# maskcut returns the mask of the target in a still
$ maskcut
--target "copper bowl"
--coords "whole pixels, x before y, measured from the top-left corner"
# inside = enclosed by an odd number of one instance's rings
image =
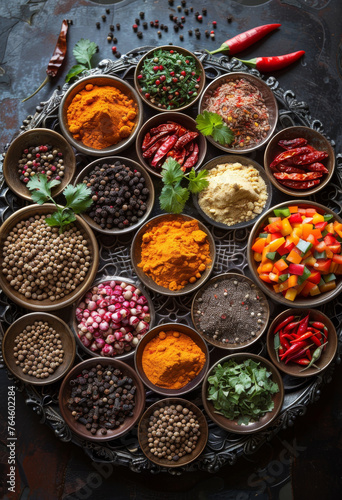
[[[322,205],[312,201],[302,200],[290,200],[274,206],[266,212],[263,216],[254,226],[249,237],[247,247],[247,253],[248,265],[254,280],[263,291],[266,294],[273,300],[288,307],[297,308],[311,308],[319,306],[328,302],[337,296],[342,290],[342,275],[337,276],[337,285],[335,289],[312,297],[302,298],[296,297],[294,301],[291,301],[285,298],[282,294],[274,292],[272,285],[265,282],[260,279],[257,271],[258,263],[254,260],[252,248],[255,239],[262,229],[268,222],[268,218],[273,216],[273,209],[281,209],[292,205],[301,208],[308,208],[313,207],[320,213],[325,213],[333,215],[338,222],[342,223],[342,219],[332,210]]]
[[[205,84],[205,72],[203,66],[201,62],[194,54],[194,53],[182,47],[171,45],[165,45],[163,46],[155,47],[147,52],[140,60],[136,67],[134,75],[134,83],[135,87],[143,102],[155,110],[159,112],[169,112],[170,110],[161,108],[156,105],[151,103],[150,100],[146,99],[144,95],[141,90],[139,82],[138,76],[141,72],[143,66],[143,62],[147,59],[151,58],[156,50],[162,50],[166,51],[173,50],[187,57],[191,57],[195,59],[196,64],[197,68],[201,71],[201,80],[199,83],[200,87],[197,91],[197,96],[188,103],[175,109],[174,111],[182,111],[188,108],[198,101],[204,88]]]
[[[131,248],[131,259],[134,270],[141,282],[148,288],[156,292],[164,295],[179,296],[188,294],[200,288],[209,277],[213,269],[216,253],[214,239],[206,226],[198,220],[199,229],[205,232],[209,241],[211,262],[198,280],[194,283],[186,285],[180,290],[176,291],[172,291],[164,287],[159,285],[150,277],[146,275],[138,265],[141,261],[141,252],[142,238],[146,231],[150,230],[154,226],[161,222],[171,220],[178,220],[182,221],[197,220],[190,216],[183,214],[176,215],[172,214],[162,214],[151,219],[140,228],[134,237]]]
[[[273,364],[281,371],[289,375],[299,377],[311,377],[316,375],[320,375],[322,371],[328,367],[334,358],[337,350],[338,339],[337,338],[337,334],[334,326],[330,319],[323,313],[316,309],[288,309],[278,315],[273,321],[268,329],[267,338],[267,350]],[[284,364],[286,362],[278,361],[274,347],[274,331],[279,324],[289,316],[293,315],[303,317],[308,314],[310,314],[310,320],[322,322],[328,329],[328,343],[325,351],[322,352],[319,360],[315,363],[319,368],[311,367],[302,372],[305,367],[294,363]]]
[[[0,286],[6,295],[17,304],[27,309],[35,311],[53,311],[70,305],[80,297],[87,290],[94,279],[97,272],[99,257],[99,252],[96,239],[92,231],[82,218],[77,215],[75,223],[84,233],[88,242],[89,248],[92,258],[91,264],[84,280],[75,290],[59,300],[52,302],[48,299],[43,300],[31,299],[27,298],[22,294],[18,292],[11,286],[0,268]],[[36,215],[46,215],[56,212],[56,207],[52,204],[45,204],[41,205],[30,205],[14,212],[0,227],[0,256],[2,256],[5,241],[8,235],[15,225]]]
[[[202,400],[204,408],[209,417],[219,426],[227,431],[239,434],[249,434],[263,430],[275,420],[279,413],[282,407],[284,398],[284,390],[282,378],[276,367],[268,360],[258,355],[249,353],[235,353],[222,358],[213,365],[208,373],[202,386]],[[238,424],[238,420],[230,420],[223,415],[216,413],[212,402],[207,399],[207,395],[209,386],[208,379],[211,375],[214,368],[219,364],[223,364],[231,359],[237,362],[242,362],[248,359],[251,359],[256,362],[260,362],[264,366],[272,373],[272,381],[278,384],[279,392],[273,395],[274,407],[272,411],[268,412],[256,422],[251,422],[246,425],[242,424]]]
[[[138,163],[128,158],[120,157],[114,156],[116,157],[108,157],[95,160],[86,166],[78,175],[74,183],[75,184],[82,183],[84,178],[98,165],[102,165],[106,163],[112,164],[118,161],[131,168],[140,172],[145,177],[145,185],[149,190],[149,197],[146,203],[147,209],[144,215],[136,223],[122,229],[118,228],[104,229],[98,224],[86,213],[79,214],[82,217],[92,229],[101,233],[114,236],[128,233],[134,231],[144,223],[148,219],[153,208],[155,197],[154,185],[151,178],[144,168]]]
[[[60,379],[69,371],[73,364],[75,358],[76,350],[75,338],[67,324],[59,318],[50,314],[42,312],[25,314],[10,325],[4,336],[2,343],[2,351],[4,360],[7,367],[14,376],[26,383],[41,386],[53,383]],[[36,321],[43,321],[48,323],[60,336],[64,352],[63,361],[55,371],[45,379],[39,379],[31,375],[24,374],[21,367],[15,364],[16,360],[13,350],[15,346],[15,339],[27,326],[31,325]]]
[[[162,467],[172,468],[184,466],[192,462],[201,454],[205,447],[208,439],[208,425],[205,417],[200,409],[191,402],[181,398],[167,398],[156,402],[145,411],[139,423],[138,430],[138,438],[140,447],[147,458],[152,462]],[[150,451],[148,444],[148,435],[149,420],[154,411],[169,405],[181,405],[189,409],[195,414],[200,426],[200,438],[198,439],[196,448],[189,454],[182,457],[176,462],[167,460],[168,459],[155,457]]]
[[[60,184],[52,188],[52,196],[54,197],[61,193],[64,189],[71,181],[75,173],[76,165],[76,161],[73,149],[68,142],[63,136],[52,130],[41,128],[36,128],[26,131],[18,136],[13,140],[4,157],[3,172],[6,182],[12,191],[22,198],[32,202],[31,193],[25,184],[20,181],[18,170],[18,163],[22,156],[24,149],[34,146],[49,144],[54,147],[58,148],[63,153],[64,167],[65,165],[64,175]]]
[[[96,357],[82,362],[75,366],[67,375],[63,381],[59,391],[59,407],[63,418],[70,429],[73,432],[83,439],[100,443],[112,440],[122,436],[134,427],[140,418],[145,408],[145,391],[142,383],[133,368],[121,361],[114,359],[100,357]],[[71,412],[67,407],[71,392],[71,388],[69,382],[80,374],[85,369],[89,370],[99,364],[106,366],[110,365],[114,369],[119,369],[125,375],[132,379],[135,386],[136,386],[134,414],[130,417],[127,417],[121,426],[116,429],[108,429],[106,435],[98,434],[93,435],[87,430],[83,424],[73,418]]]
[[[209,353],[207,344],[199,334],[193,329],[186,325],[178,323],[168,323],[156,326],[145,334],[140,341],[135,351],[134,359],[136,371],[145,385],[153,391],[164,396],[173,397],[180,396],[194,390],[201,383],[205,376],[209,367]],[[179,389],[169,389],[160,387],[152,383],[148,378],[143,370],[142,359],[143,353],[146,345],[162,331],[177,331],[191,338],[204,353],[206,358],[205,364],[199,374],[187,384],[183,387]]]
[[[140,162],[150,173],[160,178],[162,177],[161,172],[152,167],[143,156],[141,147],[144,137],[148,131],[152,128],[159,126],[159,125],[168,121],[172,121],[182,125],[192,132],[198,132],[196,126],[197,124],[195,120],[189,116],[178,112],[169,111],[162,114],[158,114],[146,121],[139,131],[136,140],[136,152]],[[207,150],[207,142],[204,136],[199,133],[197,140],[199,148],[199,153],[198,160],[194,166],[195,170],[201,165],[204,160]]]
[[[264,166],[268,177],[274,186],[286,194],[293,197],[299,197],[308,196],[316,193],[322,189],[330,181],[334,171],[335,165],[335,158],[334,151],[329,141],[321,134],[317,131],[308,127],[300,126],[294,126],[282,130],[272,137],[266,148],[264,156]],[[327,152],[329,156],[321,162],[328,168],[329,173],[323,175],[321,182],[317,186],[310,189],[302,190],[290,189],[278,182],[274,176],[274,172],[270,169],[270,165],[276,156],[285,150],[278,145],[279,140],[287,140],[294,139],[297,138],[303,138],[307,140],[309,145],[313,146],[317,150]]]

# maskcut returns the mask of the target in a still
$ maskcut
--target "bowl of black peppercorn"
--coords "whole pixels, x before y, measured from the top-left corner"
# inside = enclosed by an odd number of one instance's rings
[[[138,163],[130,159],[121,157],[106,157],[92,162],[83,169],[75,180],[75,185],[79,183],[85,183],[92,191],[93,204],[87,212],[81,215],[93,230],[109,235],[115,235],[134,231],[148,219],[153,207],[155,194],[152,180],[145,168]]]

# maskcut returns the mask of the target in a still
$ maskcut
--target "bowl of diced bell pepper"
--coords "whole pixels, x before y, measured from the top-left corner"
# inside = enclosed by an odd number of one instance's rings
[[[251,232],[248,243],[248,263],[254,278],[265,293],[276,302],[293,307],[312,307],[321,305],[333,299],[342,291],[342,220],[336,213],[320,204],[303,200],[293,200],[288,202],[284,202],[270,209],[254,226]]]

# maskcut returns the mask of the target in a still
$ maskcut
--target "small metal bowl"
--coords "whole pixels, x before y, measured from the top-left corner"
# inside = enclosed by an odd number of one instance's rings
[[[47,313],[40,312],[38,313],[30,313],[23,316],[18,319],[9,327],[4,336],[2,343],[2,349],[3,357],[7,367],[14,376],[26,383],[41,386],[53,383],[60,379],[69,371],[73,364],[75,358],[76,350],[75,339],[73,334],[68,326],[64,321],[57,317]],[[40,321],[47,322],[59,335],[63,346],[64,354],[63,361],[53,374],[44,379],[39,379],[32,375],[24,374],[21,367],[15,364],[17,358],[14,357],[15,340],[18,336],[27,326],[31,325],[36,321]]]
[[[281,293],[275,293],[272,285],[265,282],[260,279],[257,270],[259,264],[254,260],[252,247],[257,235],[261,232],[263,227],[268,224],[268,218],[273,216],[273,209],[281,209],[292,205],[301,208],[314,208],[320,213],[332,214],[337,221],[342,223],[342,219],[332,210],[322,205],[312,201],[302,200],[290,200],[270,208],[254,226],[250,234],[247,245],[247,253],[248,265],[254,280],[263,291],[267,295],[276,302],[292,308],[312,308],[320,306],[334,299],[342,290],[342,276],[337,276],[337,285],[334,290],[312,297],[302,298],[296,297],[294,301],[287,300]]]
[[[64,189],[71,181],[75,173],[76,165],[76,161],[73,149],[68,142],[63,136],[52,130],[41,128],[36,128],[27,131],[16,137],[12,142],[4,157],[3,172],[6,182],[10,189],[20,197],[27,200],[32,201],[31,193],[25,184],[20,181],[18,170],[18,163],[22,156],[24,150],[30,147],[48,144],[59,149],[63,153],[64,167],[65,165],[64,175],[60,184],[52,188],[52,196],[54,197],[61,193]]]
[[[207,139],[216,147],[224,151],[235,154],[244,154],[249,153],[262,147],[265,145],[273,134],[278,120],[278,107],[276,99],[270,87],[261,79],[248,73],[240,72],[232,72],[219,76],[207,86],[202,95],[199,102],[198,113],[202,114],[205,109],[205,104],[207,97],[223,84],[243,78],[247,80],[258,88],[262,94],[269,113],[269,122],[270,128],[266,137],[256,145],[250,147],[240,148],[233,148],[228,145],[222,145],[214,140],[211,136],[207,136]]]
[[[268,177],[274,186],[289,196],[298,197],[308,196],[316,193],[322,189],[330,181],[334,171],[335,165],[335,158],[334,151],[329,141],[321,134],[317,131],[308,127],[300,126],[294,126],[282,130],[275,135],[270,141],[267,146],[264,155],[264,166]],[[309,145],[313,146],[316,150],[328,152],[329,157],[322,161],[330,173],[324,174],[321,181],[317,186],[310,189],[303,190],[290,189],[278,182],[274,176],[274,172],[270,169],[270,165],[276,156],[285,150],[278,145],[279,140],[287,140],[293,139],[297,138],[303,138],[307,140]]]
[[[203,380],[209,368],[209,355],[208,346],[199,333],[190,327],[186,325],[178,323],[169,323],[165,324],[162,324],[155,327],[144,335],[136,348],[134,356],[135,368],[143,383],[150,389],[155,392],[164,396],[174,397],[183,395],[195,389]],[[145,347],[150,341],[159,335],[161,331],[177,331],[191,338],[205,354],[206,360],[202,369],[196,377],[183,387],[179,389],[169,389],[160,387],[152,383],[145,374],[142,363],[142,358]]]
[[[188,215],[182,214],[177,215],[173,214],[162,214],[151,219],[140,228],[134,238],[131,247],[131,259],[134,270],[141,282],[148,288],[160,294],[172,296],[180,296],[188,294],[200,288],[209,277],[213,269],[216,255],[215,243],[213,237],[206,226],[195,218]],[[184,221],[197,220],[199,229],[205,232],[209,241],[211,262],[201,276],[195,283],[186,285],[180,290],[174,291],[159,285],[150,277],[143,272],[142,268],[137,266],[141,261],[141,252],[142,238],[146,231],[150,230],[156,225],[163,221],[176,220]]]
[[[201,454],[205,447],[208,439],[208,425],[205,417],[200,409],[191,402],[181,398],[167,398],[156,402],[147,409],[140,420],[138,427],[138,438],[141,449],[147,458],[152,462],[162,467],[173,468],[184,466],[192,462]],[[189,454],[183,456],[176,462],[168,460],[164,458],[158,458],[150,452],[148,438],[149,419],[155,411],[170,405],[181,405],[192,411],[198,420],[200,427],[200,436],[197,442],[196,448]]]
[[[141,125],[143,121],[143,109],[141,101],[138,94],[134,88],[125,81],[117,77],[109,75],[103,75],[99,76],[90,76],[80,79],[72,85],[70,87],[63,97],[59,109],[59,121],[62,133],[69,142],[73,146],[79,151],[84,154],[98,157],[114,155],[128,148],[134,141]],[[75,139],[69,131],[67,119],[67,110],[73,99],[88,84],[100,86],[111,86],[116,88],[135,102],[137,109],[137,115],[134,121],[135,125],[130,135],[125,139],[109,147],[101,149],[97,149],[86,146],[82,142]]]
[[[175,122],[185,127],[192,132],[198,132],[196,125],[197,125],[195,120],[189,116],[182,113],[174,112],[169,112],[156,115],[149,119],[141,128],[138,133],[136,141],[136,152],[140,162],[150,173],[160,178],[162,177],[160,172],[153,168],[143,156],[141,146],[146,133],[151,129],[169,121]],[[207,150],[207,142],[204,136],[200,132],[197,138],[199,149],[199,153],[198,160],[194,166],[195,170],[201,165],[204,160]]]
[[[104,163],[113,164],[118,161],[127,166],[140,172],[144,177],[146,182],[145,185],[150,191],[149,197],[146,203],[147,209],[143,217],[140,218],[136,223],[122,229],[116,228],[108,229],[104,229],[85,213],[80,214],[80,215],[92,229],[101,233],[109,235],[120,235],[134,231],[144,223],[148,218],[153,208],[155,197],[154,185],[151,178],[146,170],[138,163],[128,158],[114,156],[116,157],[108,157],[95,160],[86,166],[78,175],[74,183],[75,185],[83,182],[83,179],[98,165],[102,166]]]
[[[146,297],[148,303],[149,311],[151,318],[149,325],[151,330],[153,328],[155,321],[155,311],[153,303],[148,293],[141,284],[131,279],[117,276],[105,276],[94,281],[89,289],[86,291],[84,296],[79,299],[77,303],[74,303],[71,317],[72,327],[74,333],[78,344],[83,351],[92,357],[100,357],[100,355],[92,351],[83,344],[77,333],[78,331],[78,323],[76,319],[76,310],[79,305],[83,300],[85,295],[95,286],[102,284],[110,283],[111,281],[115,281],[117,285],[123,282],[133,285],[141,290],[142,294]],[[136,349],[132,347],[132,350],[121,355],[117,355],[114,357],[108,357],[108,359],[115,359],[126,360],[133,357],[134,353]]]
[[[205,410],[209,417],[219,426],[227,431],[239,434],[249,434],[257,432],[264,429],[271,424],[277,416],[282,408],[284,397],[284,388],[282,378],[276,367],[268,360],[258,355],[249,353],[236,353],[227,356],[219,360],[212,366],[205,379],[202,386],[202,402]],[[259,362],[266,367],[266,369],[272,373],[272,381],[278,384],[279,392],[273,395],[274,407],[272,411],[268,412],[256,422],[251,422],[246,425],[242,424],[238,424],[238,420],[230,420],[223,415],[216,413],[212,402],[207,399],[208,390],[209,386],[208,379],[218,364],[223,364],[231,359],[237,362],[242,362],[248,359],[251,359],[256,362]]]
[[[110,441],[122,436],[134,427],[140,418],[145,408],[145,390],[143,385],[136,373],[134,369],[125,363],[119,360],[100,357],[96,357],[82,362],[75,366],[67,375],[63,381],[59,391],[59,407],[63,418],[71,431],[83,439],[100,443]],[[134,413],[132,417],[127,417],[121,426],[116,429],[108,429],[107,435],[97,434],[93,435],[87,430],[83,424],[73,418],[71,412],[68,408],[68,403],[71,393],[70,381],[82,373],[82,370],[86,369],[89,370],[100,363],[104,367],[109,365],[115,369],[119,369],[122,373],[132,379],[133,383],[136,387]]]
[[[27,298],[22,294],[17,291],[11,286],[0,268],[0,286],[6,295],[17,304],[27,309],[35,311],[53,311],[70,305],[76,301],[87,290],[94,279],[97,272],[99,257],[98,245],[94,233],[82,218],[77,215],[75,223],[80,230],[81,228],[85,235],[89,245],[90,254],[92,258],[90,267],[83,282],[77,286],[75,290],[64,297],[53,302],[49,299],[41,300]],[[48,203],[41,205],[30,205],[14,212],[0,227],[0,255],[2,258],[4,244],[8,235],[19,222],[24,221],[36,215],[47,215],[56,212],[56,206]]]
[[[209,171],[219,165],[227,163],[231,164],[235,163],[239,163],[245,167],[252,166],[259,172],[260,176],[266,184],[268,196],[264,207],[261,213],[257,215],[252,219],[229,226],[210,217],[201,207],[198,200],[199,196],[198,194],[193,194],[192,197],[194,205],[200,214],[207,222],[216,227],[226,230],[233,230],[248,227],[252,225],[268,210],[271,205],[272,199],[272,185],[263,168],[255,161],[247,157],[236,155],[221,155],[223,156],[216,157],[210,160],[198,170],[207,170]]]
[[[311,377],[316,375],[320,375],[322,371],[328,367],[334,358],[337,350],[337,346],[338,342],[336,330],[332,322],[325,314],[318,310],[314,309],[288,309],[281,313],[274,319],[269,328],[267,334],[267,350],[273,364],[281,371],[289,375],[299,377]],[[310,314],[310,320],[321,322],[328,328],[328,343],[326,347],[326,351],[323,351],[319,360],[315,363],[319,368],[311,367],[302,372],[305,367],[294,363],[284,364],[286,362],[278,361],[274,347],[274,331],[279,324],[289,316],[291,315],[304,317],[308,314]]]
[[[143,62],[147,59],[151,58],[156,50],[161,50],[168,51],[173,50],[185,56],[195,58],[197,68],[201,71],[201,79],[199,83],[200,87],[197,91],[197,96],[188,103],[175,109],[174,111],[182,111],[188,108],[198,101],[204,88],[205,84],[205,72],[202,64],[200,60],[190,51],[182,47],[171,45],[165,45],[163,46],[155,47],[146,53],[140,60],[136,67],[134,75],[134,84],[137,91],[144,103],[159,112],[168,112],[171,110],[159,108],[158,106],[151,103],[150,100],[146,99],[144,95],[141,90],[139,82],[138,76],[141,72],[143,66]]]
[[[256,286],[252,280],[245,276],[240,274],[231,272],[218,275],[212,278],[203,286],[199,289],[192,300],[191,311],[191,318],[195,328],[200,335],[208,342],[216,347],[227,350],[236,351],[249,347],[261,338],[267,327],[270,313],[268,301],[263,292]],[[202,299],[203,295],[208,289],[212,289],[214,296],[216,286],[221,283],[229,281],[233,280],[249,286],[253,289],[254,288],[259,298],[258,303],[262,304],[263,308],[265,312],[262,318],[263,323],[260,327],[255,336],[243,343],[225,343],[220,340],[216,340],[211,336],[207,334],[202,330],[200,320],[199,322],[195,312],[198,310],[201,303],[198,299]],[[243,317],[239,315],[239,323],[243,322]],[[227,307],[229,307],[230,301],[227,295]],[[222,308],[222,313],[226,313],[226,309]],[[240,306],[242,310],[244,306]],[[249,310],[247,314],[251,314]],[[255,322],[258,320],[255,317]]]

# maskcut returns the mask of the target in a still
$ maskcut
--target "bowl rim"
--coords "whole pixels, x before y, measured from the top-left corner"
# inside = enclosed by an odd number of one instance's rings
[[[190,327],[189,325],[176,323],[163,323],[154,326],[153,328],[149,330],[139,342],[134,352],[134,364],[136,372],[142,381],[148,388],[156,393],[169,398],[182,396],[196,389],[203,381],[209,369],[210,357],[208,346],[204,338],[197,332],[195,328]],[[138,365],[137,359],[139,351],[142,349],[142,340],[147,339],[151,340],[157,336],[160,331],[156,331],[161,328],[167,331],[172,330],[176,330],[180,326],[189,332],[190,330],[203,346],[202,350],[206,357],[204,365],[199,374],[186,385],[179,389],[168,389],[160,387],[152,383],[145,374],[145,372]],[[197,379],[198,379],[194,385],[190,388],[187,388],[188,385],[194,383],[192,382]],[[187,333],[183,334],[187,336]]]
[[[199,203],[199,193],[193,193],[192,196],[193,203],[196,209],[203,218],[210,224],[221,229],[228,230],[242,229],[243,228],[249,227],[258,221],[271,205],[273,196],[273,191],[272,184],[266,173],[264,168],[255,160],[242,155],[228,154],[215,157],[209,160],[204,164],[198,168],[198,172],[207,169],[210,171],[221,163],[240,163],[245,166],[241,161],[248,163],[259,172],[260,177],[264,180],[267,190],[268,196],[263,210],[252,219],[229,226],[221,222],[215,220],[211,218],[204,212]],[[214,162],[217,161],[216,165],[207,166]]]
[[[63,380],[59,390],[58,397],[59,408],[63,418],[72,432],[83,439],[94,442],[101,442],[110,441],[122,436],[134,427],[140,419],[145,409],[146,396],[144,387],[140,379],[133,368],[128,364],[116,359],[101,357],[86,359],[74,366],[68,373]],[[123,430],[117,432],[111,436],[95,436],[91,435],[89,436],[85,433],[79,431],[75,428],[72,416],[67,407],[62,405],[63,395],[64,391],[68,388],[68,383],[72,377],[77,376],[83,369],[92,367],[94,365],[101,363],[106,364],[113,364],[124,373],[125,371],[134,380],[134,384],[137,388],[136,394],[142,397],[143,404],[141,410],[135,415],[130,425]]]
[[[251,434],[263,430],[271,424],[276,419],[280,412],[284,401],[284,386],[281,374],[275,365],[270,361],[262,356],[253,353],[245,352],[237,352],[223,357],[213,364],[208,371],[202,386],[202,403],[206,412],[210,419],[214,421],[219,426],[227,431],[238,434]],[[222,426],[215,417],[215,412],[209,408],[206,392],[208,383],[208,378],[215,367],[219,364],[221,364],[233,358],[240,358],[242,361],[247,358],[252,358],[254,361],[259,362],[268,368],[272,373],[272,378],[277,380],[280,396],[280,400],[273,416],[254,430],[248,430],[249,424],[245,425],[237,424],[237,429],[228,429]],[[234,421],[225,417],[227,421],[232,422]],[[270,413],[271,412],[266,412],[265,416]]]
[[[268,354],[272,362],[279,370],[288,375],[295,377],[305,378],[320,375],[331,363],[336,355],[338,344],[338,339],[336,330],[332,322],[326,314],[319,310],[310,308],[295,309],[289,308],[279,313],[273,320],[269,326],[267,332],[266,345]],[[300,372],[301,367],[297,365],[288,367],[286,364],[278,361],[271,346],[271,337],[274,329],[280,321],[292,314],[297,315],[295,314],[305,315],[309,313],[313,313],[324,318],[324,322],[328,328],[329,332],[329,338],[330,340],[332,335],[334,338],[335,346],[332,353],[322,368],[317,369],[311,368],[304,372]],[[299,368],[296,370],[292,369],[294,368]]]
[[[285,128],[281,130],[271,137],[265,149],[264,156],[264,163],[265,171],[272,184],[278,189],[287,195],[296,197],[309,196],[317,193],[329,183],[335,171],[335,152],[329,140],[320,132],[312,128],[302,125],[298,125]],[[279,140],[285,132],[298,130],[300,134],[303,129],[309,132],[315,136],[321,138],[326,143],[329,156],[331,155],[331,161],[333,165],[332,169],[326,174],[326,178],[317,186],[307,190],[293,190],[284,186],[277,181],[272,173],[266,158],[271,147],[273,147],[275,142]]]
[[[261,292],[267,310],[266,315],[265,323],[259,334],[252,338],[252,340],[240,345],[224,344],[211,338],[203,333],[204,332],[198,330],[197,322],[194,317],[194,310],[197,297],[201,292],[204,292],[207,287],[214,282],[235,277],[235,276],[242,277],[249,282],[259,288],[257,284],[255,284],[253,280],[243,274],[227,271],[229,272],[222,273],[213,277],[209,280],[197,291],[192,300],[191,307],[191,319],[195,329],[203,338],[206,342],[218,348],[230,351],[239,352],[243,349],[248,348],[259,340],[266,331],[270,316],[270,307],[266,296],[260,288],[258,293]]]
[[[37,299],[33,304],[27,299],[22,298],[22,294],[18,295],[12,291],[12,287],[7,282],[0,269],[0,285],[7,296],[17,304],[26,309],[37,312],[42,311],[42,312],[53,311],[69,306],[83,294],[85,289],[92,283],[96,275],[99,261],[99,251],[97,241],[92,230],[80,216],[76,214],[76,219],[75,223],[78,223],[87,236],[89,240],[92,256],[92,264],[83,282],[76,289],[61,300],[50,304],[39,304]],[[0,227],[0,250],[2,253],[3,244],[5,240],[7,232],[14,220],[21,217],[26,218],[31,217],[26,213],[35,210],[35,215],[49,213],[56,210],[56,206],[51,203],[44,203],[43,205],[35,204],[28,205],[16,211],[7,218]]]
[[[266,82],[256,75],[246,72],[241,71],[235,72],[231,70],[226,73],[218,76],[208,84],[202,93],[198,105],[198,113],[202,114],[202,105],[207,92],[213,88],[219,81],[231,77],[235,77],[232,79],[243,78],[248,79],[254,83],[258,83],[258,89],[261,85],[269,95],[274,107],[274,113],[276,117],[273,124],[270,128],[268,135],[258,144],[252,147],[244,148],[239,150],[224,146],[214,140],[210,135],[206,137],[209,142],[218,148],[228,153],[235,154],[242,154],[242,155],[250,153],[263,147],[269,141],[273,134],[277,125],[279,110],[277,101],[272,89],[268,86]]]
[[[137,134],[143,122],[143,106],[139,94],[134,87],[125,80],[113,75],[107,74],[93,74],[79,79],[68,88],[61,100],[58,111],[59,122],[62,134],[73,147],[78,151],[86,155],[94,156],[98,157],[116,154],[128,148],[135,140]],[[71,92],[72,92],[79,86],[85,86],[87,82],[99,79],[108,80],[108,84],[112,82],[111,86],[115,87],[115,82],[118,82],[124,86],[134,99],[138,109],[137,114],[135,127],[127,138],[114,145],[101,149],[96,149],[86,146],[82,142],[75,139],[69,131],[68,127],[63,118],[65,104]]]
[[[120,229],[103,229],[96,223],[85,213],[80,214],[81,218],[94,230],[100,233],[108,235],[117,235],[126,234],[136,230],[148,219],[153,209],[155,198],[155,190],[153,182],[147,170],[144,166],[132,159],[118,156],[109,156],[107,157],[101,157],[94,160],[83,168],[77,176],[73,184],[75,185],[82,182],[86,174],[97,165],[104,162],[114,162],[119,161],[125,163],[141,172],[148,181],[150,193],[147,202],[149,206],[144,215],[138,222],[126,228]]]
[[[59,317],[52,314],[40,311],[41,312],[33,312],[25,314],[16,319],[7,329],[2,340],[2,351],[3,359],[9,371],[17,378],[25,383],[37,386],[45,386],[54,383],[64,377],[70,370],[74,362],[76,355],[76,344],[73,332],[67,323]],[[30,375],[28,380],[25,374],[20,375],[14,371],[8,361],[6,351],[6,342],[11,333],[18,324],[22,322],[24,327],[30,324],[24,320],[29,320],[31,317],[33,322],[38,313],[42,321],[47,321],[52,318],[61,324],[68,336],[70,337],[72,345],[72,350],[71,355],[69,350],[66,356],[70,356],[70,358],[63,371],[57,376],[53,374],[45,379],[34,381]]]
[[[197,125],[195,119],[188,115],[177,111],[168,110],[164,110],[164,115],[161,114],[154,115],[145,122],[139,130],[135,143],[135,148],[140,164],[150,173],[158,178],[162,178],[161,173],[156,171],[153,167],[149,166],[143,157],[140,150],[139,145],[140,139],[142,139],[142,135],[147,133],[148,129],[151,128],[152,124],[155,120],[159,121],[164,116],[164,120],[167,121],[167,114],[172,114],[174,121],[185,119],[193,123],[195,129],[196,125]],[[199,135],[199,140],[203,139],[203,145],[202,152],[199,156],[203,155],[203,159],[197,162],[193,168],[197,171],[199,169],[203,162],[207,152],[207,142],[204,136],[198,131]],[[173,115],[177,115],[176,117]]]
[[[253,258],[251,248],[257,232],[261,226],[262,219],[266,219],[275,209],[280,209],[286,206],[293,205],[297,206],[302,205],[308,205],[311,207],[317,208],[334,216],[336,220],[342,223],[342,218],[331,209],[311,200],[300,199],[284,201],[272,207],[256,222],[250,233],[247,244],[247,256],[248,266],[255,282],[269,298],[276,302],[291,308],[312,308],[320,306],[328,302],[337,296],[342,290],[342,279],[335,289],[331,291],[310,299],[295,299],[294,301],[290,301],[281,295],[276,293],[268,287],[266,283],[260,280],[255,269],[255,262]]]
[[[194,53],[187,49],[183,47],[176,45],[170,45],[165,45],[154,47],[144,54],[139,61],[136,67],[134,74],[134,82],[135,88],[141,98],[143,102],[153,109],[159,112],[169,112],[174,110],[163,109],[151,103],[145,97],[140,90],[140,86],[138,83],[138,79],[137,77],[141,66],[144,60],[153,54],[154,51],[159,50],[178,50],[182,53],[186,53],[195,59],[196,64],[200,70],[202,75],[202,89],[198,89],[199,91],[197,96],[189,103],[183,106],[176,108],[175,111],[182,111],[190,107],[197,102],[200,97],[203,93],[205,88],[205,83],[206,77],[204,68],[202,63],[198,57]]]
[[[139,228],[134,237],[132,242],[130,255],[133,268],[138,278],[147,288],[162,295],[177,296],[186,295],[193,292],[202,286],[209,278],[213,271],[216,258],[216,247],[214,239],[209,230],[201,221],[192,216],[183,213],[179,214],[164,213],[153,217],[147,221]],[[147,224],[155,225],[157,219],[167,218],[165,217],[182,217],[188,220],[194,220],[198,222],[199,228],[204,231],[207,235],[209,243],[210,252],[213,256],[212,261],[198,280],[194,284],[188,285],[178,291],[172,291],[157,284],[150,278],[141,271],[134,257],[134,252],[140,237],[146,229]],[[149,282],[147,284],[147,278],[149,278]],[[204,274],[208,271],[207,275]]]
[[[4,157],[3,166],[3,174],[7,185],[15,194],[21,198],[30,201],[32,204],[32,198],[29,190],[23,183],[23,188],[25,188],[27,192],[17,190],[11,180],[9,173],[9,156],[14,151],[17,146],[15,145],[24,137],[28,137],[34,133],[42,133],[50,135],[53,137],[58,137],[58,140],[63,141],[63,148],[67,150],[72,160],[66,169],[70,172],[69,176],[70,178],[65,184],[63,181],[52,189],[54,199],[58,195],[64,190],[67,185],[71,183],[76,171],[76,160],[74,152],[71,145],[63,135],[54,130],[42,127],[26,130],[18,135],[12,140]]]
[[[138,440],[140,448],[146,457],[152,462],[161,466],[166,466],[169,468],[174,468],[184,466],[194,461],[203,451],[207,443],[209,434],[208,423],[203,413],[198,406],[191,401],[178,397],[168,397],[157,401],[144,411],[143,415],[142,415],[138,424]],[[200,428],[204,435],[203,443],[202,444],[192,458],[187,461],[180,463],[168,461],[153,456],[153,459],[151,453],[147,454],[144,450],[145,448],[142,444],[142,433],[141,426],[150,416],[156,408],[160,408],[162,406],[172,405],[173,404],[179,404],[185,406],[194,412],[200,421]],[[195,453],[196,447],[194,451]]]
[[[71,313],[71,330],[76,339],[76,342],[84,352],[90,356],[95,359],[101,357],[101,358],[110,359],[126,360],[133,357],[137,347],[136,345],[134,349],[124,354],[111,357],[101,356],[84,346],[77,333],[76,309],[84,296],[93,286],[96,286],[102,283],[106,283],[111,281],[115,281],[126,282],[135,286],[140,289],[142,293],[147,299],[150,311],[151,318],[149,331],[154,328],[155,318],[155,310],[153,302],[148,292],[142,284],[140,284],[139,279],[135,280],[131,278],[123,278],[119,276],[105,276],[101,278],[97,278],[85,292],[83,296],[78,299],[73,305]]]

